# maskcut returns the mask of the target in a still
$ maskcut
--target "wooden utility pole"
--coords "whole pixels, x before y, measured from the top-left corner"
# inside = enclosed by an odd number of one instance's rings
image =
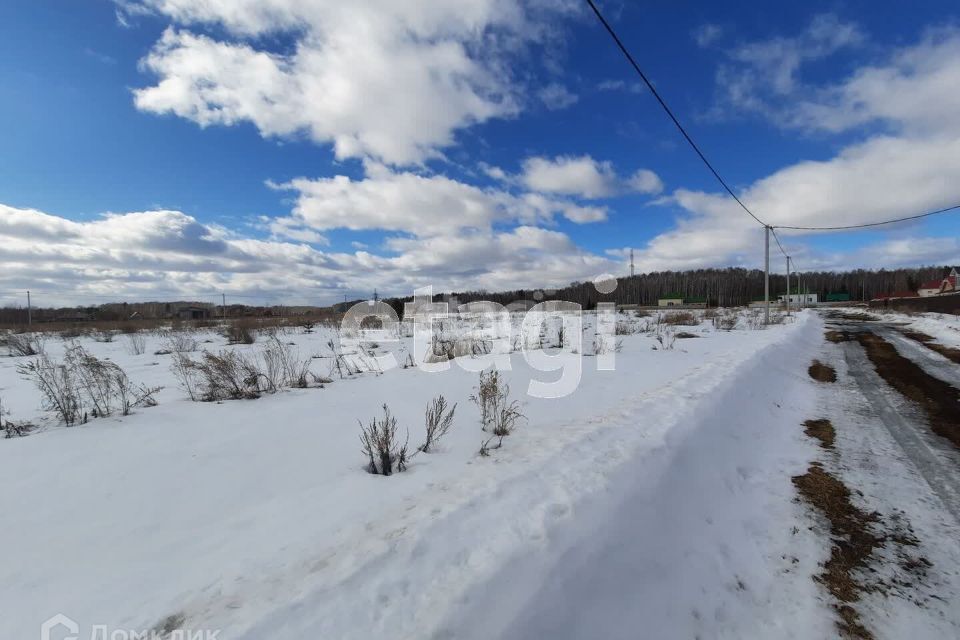
[[[790,314],[790,258],[788,255],[786,258],[786,296],[785,300],[786,308],[786,313],[788,317]]]
[[[27,300],[28,322],[28,326],[32,326],[32,314],[31,295],[29,290],[25,293],[27,293]]]
[[[770,231],[770,227],[766,225],[765,230],[765,325],[769,325],[769,309],[770,305],[769,290],[769,253]]]

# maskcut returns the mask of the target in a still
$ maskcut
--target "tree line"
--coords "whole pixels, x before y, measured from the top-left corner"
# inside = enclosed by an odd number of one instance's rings
[[[577,303],[586,309],[595,308],[598,302],[655,306],[659,298],[668,294],[679,294],[687,298],[703,298],[712,306],[740,306],[764,298],[764,271],[757,269],[731,268],[714,268],[682,271],[653,272],[618,278],[616,290],[608,294],[599,293],[593,282],[574,282],[560,289],[521,289],[500,292],[474,291],[453,292],[442,297],[454,297],[461,303],[485,299],[505,305],[520,300],[540,301],[558,299]],[[949,267],[909,268],[869,270],[863,269],[842,272],[830,271],[815,271],[791,274],[790,290],[819,294],[821,301],[830,293],[847,293],[852,301],[867,301],[881,294],[899,291],[916,291],[922,282],[939,279],[949,272]],[[772,299],[786,291],[786,276],[783,272],[770,275],[770,294]],[[402,305],[412,297],[386,299],[402,316]]]

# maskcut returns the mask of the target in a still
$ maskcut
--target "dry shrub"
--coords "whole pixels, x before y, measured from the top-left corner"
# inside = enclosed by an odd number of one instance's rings
[[[664,324],[673,325],[696,326],[700,323],[697,317],[694,313],[686,311],[678,311],[664,314],[662,320]]]
[[[5,432],[5,438],[9,439],[15,437],[22,437],[28,435],[36,426],[28,422],[16,423],[10,420],[4,420],[4,416],[10,414],[3,406],[2,398],[0,400],[0,431]]]
[[[615,335],[632,335],[640,332],[640,328],[638,324],[633,322],[623,321],[618,320],[615,325]]]
[[[162,350],[163,354],[176,353],[187,353],[199,350],[199,342],[193,334],[185,331],[169,331],[164,333],[164,340]],[[157,354],[161,354],[158,350]]]
[[[492,369],[480,373],[480,382],[470,400],[480,409],[482,430],[493,434],[481,446],[481,454],[485,455],[489,450],[499,448],[502,444],[503,438],[514,431],[518,422],[526,418],[520,410],[520,401],[510,399],[510,389],[508,384],[500,380],[499,373],[496,369]],[[490,448],[489,444],[494,438],[498,438],[498,444]]]
[[[126,335],[128,343],[128,350],[131,355],[141,355],[145,353],[146,347],[146,343],[145,336],[139,333],[130,333]]]
[[[11,333],[6,336],[5,341],[10,356],[14,357],[33,356],[43,354],[45,350],[43,340],[40,334],[15,334]]]
[[[252,344],[256,341],[256,337],[252,325],[249,321],[241,320],[237,320],[230,323],[225,330],[225,336],[230,344]]]
[[[431,449],[449,430],[452,425],[455,411],[457,405],[455,404],[447,410],[447,402],[441,394],[431,402],[428,406],[425,413],[425,422],[426,438],[424,444],[417,448],[420,452],[429,453]]]
[[[80,346],[76,345],[67,350],[62,363],[55,363],[45,356],[19,366],[18,373],[34,382],[40,390],[44,409],[55,412],[66,425],[76,424],[81,418],[109,416],[118,411],[127,416],[135,406],[156,406],[155,394],[162,388],[150,388],[132,383],[122,368],[110,361],[98,359]]]
[[[360,421],[361,432],[360,437],[363,452],[368,458],[367,471],[372,474],[388,476],[393,474],[395,469],[399,473],[406,469],[407,457],[407,443],[400,445],[397,437],[398,431],[396,418],[392,416],[388,407],[385,403],[383,407],[384,415],[382,419],[373,418],[369,425],[365,426]]]
[[[722,315],[714,315],[712,318],[713,325],[716,330],[731,331],[736,328],[738,320],[737,315],[732,313],[726,313]]]
[[[174,358],[173,372],[192,400],[217,401],[232,399],[254,399],[260,397],[262,391],[261,382],[261,374],[255,362],[236,352],[230,351],[222,351],[218,354],[204,351],[200,360],[194,360],[184,354],[176,354]]]
[[[171,370],[192,401],[217,401],[235,399],[256,399],[263,393],[274,393],[286,387],[305,388],[314,384],[324,385],[330,379],[316,377],[309,371],[310,359],[301,360],[296,352],[272,335],[258,354],[246,354],[224,350],[216,354],[204,350],[200,360],[195,360],[185,353],[173,352]]]

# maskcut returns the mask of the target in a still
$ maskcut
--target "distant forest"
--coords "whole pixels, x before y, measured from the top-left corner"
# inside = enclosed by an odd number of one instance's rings
[[[505,305],[518,300],[546,300],[559,299],[577,303],[586,309],[592,309],[601,301],[622,304],[656,305],[659,298],[666,294],[680,294],[686,297],[705,298],[711,306],[737,306],[764,299],[764,274],[762,270],[734,268],[655,272],[618,278],[618,286],[612,294],[600,294],[591,282],[575,282],[564,288],[553,290],[524,289],[500,292],[471,291],[451,293],[461,303],[479,300],[487,300]],[[820,271],[801,273],[799,284],[804,292],[820,294],[821,301],[828,293],[849,293],[853,301],[869,300],[879,294],[901,291],[915,291],[922,282],[941,278],[949,272],[949,267],[924,267],[903,269],[857,270],[845,272]],[[786,291],[786,276],[781,272],[770,276],[770,294],[772,299]],[[402,303],[413,298],[408,297],[385,300],[402,313]],[[790,283],[791,290],[797,290],[798,283],[796,276],[792,273]]]

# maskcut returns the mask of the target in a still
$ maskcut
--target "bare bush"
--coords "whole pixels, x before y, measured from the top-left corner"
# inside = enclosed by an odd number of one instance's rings
[[[717,315],[712,318],[712,322],[715,329],[719,330],[730,331],[736,328],[738,320],[737,315],[728,313],[721,315]]]
[[[637,323],[625,321],[617,321],[615,325],[615,335],[632,335],[640,332],[640,328]]]
[[[61,364],[53,364],[46,355],[25,364],[18,365],[17,370],[20,375],[34,381],[40,391],[42,407],[46,410],[55,412],[63,423],[67,425],[74,425],[82,415],[82,403],[79,392],[69,368]]]
[[[164,339],[162,351],[169,353],[174,353],[179,354],[193,352],[199,350],[199,342],[193,334],[183,331],[169,331],[164,334]]]
[[[674,325],[695,326],[699,324],[699,320],[694,313],[686,311],[682,311],[678,312],[665,313],[662,319],[663,323],[670,325]]]
[[[193,401],[217,401],[235,399],[254,399],[265,393],[274,393],[286,387],[305,388],[312,385],[321,385],[330,382],[329,378],[317,377],[309,371],[310,359],[300,360],[298,353],[272,335],[259,353],[254,355],[224,350],[216,354],[204,350],[201,359],[195,360],[185,353],[173,353],[171,369],[181,386]]]
[[[442,437],[447,433],[452,425],[455,411],[457,405],[455,404],[447,410],[447,402],[444,396],[440,395],[431,402],[428,406],[425,413],[425,423],[426,437],[425,441],[418,449],[420,452],[429,453],[432,447],[437,444]]]
[[[12,333],[7,335],[5,340],[10,356],[17,357],[41,355],[45,352],[43,339],[40,334],[16,334]]]
[[[330,376],[332,376],[335,371],[342,380],[345,377],[351,376],[362,373],[361,369],[350,359],[345,356],[338,347],[336,342],[332,338],[328,340],[327,345],[332,354],[332,358]]]
[[[178,352],[173,352],[173,357],[171,363],[171,370],[180,385],[187,393],[191,401],[197,401],[201,399],[199,391],[201,374],[196,362],[189,356],[184,353]]]
[[[406,469],[407,457],[407,444],[400,445],[397,437],[398,433],[397,420],[391,414],[388,406],[384,403],[383,407],[384,415],[382,419],[373,418],[369,425],[365,426],[360,421],[362,450],[368,459],[368,473],[388,476],[393,474],[395,470],[400,473]]]
[[[525,418],[521,411],[519,401],[510,399],[510,389],[508,384],[501,381],[498,370],[492,368],[488,371],[481,372],[479,385],[469,399],[480,409],[482,430],[491,433],[491,437],[482,445],[481,449],[489,451],[500,447],[505,436],[509,435],[515,430],[517,423]],[[498,438],[498,444],[490,448],[489,444],[494,438]]]
[[[128,350],[131,355],[141,355],[145,353],[146,347],[146,340],[144,335],[139,333],[131,333],[126,335],[128,342]]]
[[[234,321],[226,327],[225,334],[229,344],[252,344],[256,341],[256,337],[249,323],[245,321]]]
[[[22,437],[29,434],[35,427],[32,423],[26,422],[16,423],[9,419],[5,420],[3,416],[9,415],[9,411],[5,408],[0,398],[0,431],[5,432],[5,438],[9,439],[15,437]]]
[[[44,408],[55,413],[67,425],[73,425],[82,418],[85,423],[87,416],[100,417],[112,415],[116,410],[127,416],[135,406],[156,406],[155,394],[162,388],[150,388],[132,383],[121,367],[107,360],[98,359],[77,344],[67,349],[62,363],[55,363],[45,356],[18,367],[18,373],[34,382],[40,391]]]
[[[205,351],[200,361],[192,361],[186,366],[198,372],[198,387],[197,396],[204,401],[217,401],[231,399],[254,399],[260,397],[263,390],[261,383],[263,377],[255,362],[234,351],[222,351],[218,354]]]
[[[673,331],[667,330],[663,331],[658,331],[655,336],[655,338],[660,346],[660,350],[673,350],[675,345],[676,335]],[[657,350],[657,346],[655,344],[652,349]]]

